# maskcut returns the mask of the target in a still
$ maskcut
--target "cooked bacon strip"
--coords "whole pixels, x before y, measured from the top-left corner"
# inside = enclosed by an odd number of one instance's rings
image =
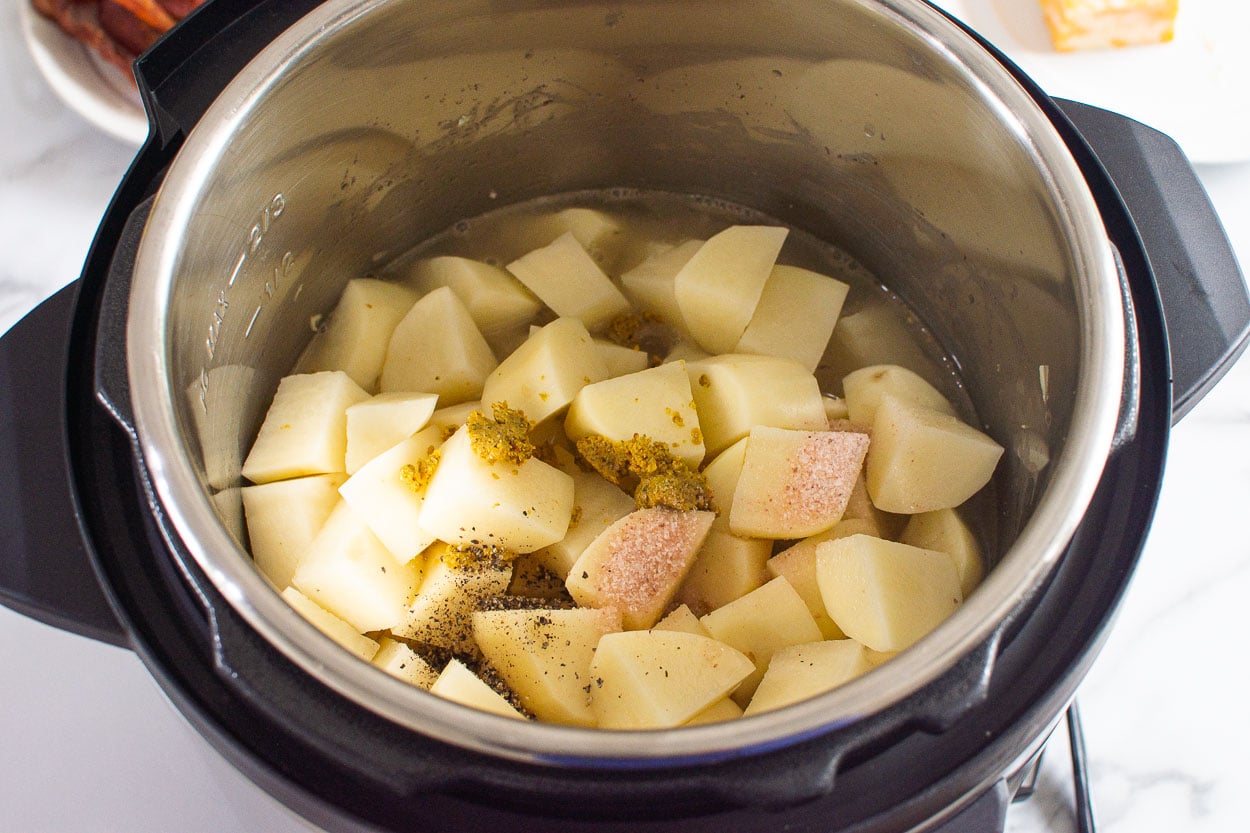
[[[59,27],[69,35],[92,49],[105,60],[119,68],[127,77],[131,77],[131,65],[135,56],[116,43],[100,25],[98,0],[32,0],[34,8],[41,14],[57,23]]]
[[[104,6],[110,3],[115,3],[129,11],[138,20],[162,33],[172,27],[177,21],[155,0],[104,0],[101,5],[102,11]]]
[[[106,61],[116,66],[133,81],[131,62],[168,30],[205,0],[30,0],[36,11],[55,22],[70,36],[92,49]]]

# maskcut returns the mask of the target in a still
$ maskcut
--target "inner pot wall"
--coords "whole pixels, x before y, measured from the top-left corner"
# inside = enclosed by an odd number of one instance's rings
[[[992,573],[981,593],[937,633],[988,626],[1043,580],[1096,481],[1118,403],[1120,322],[1114,272],[1083,182],[1028,97],[950,23],[917,2],[625,2],[608,6],[563,2],[373,3],[328,3],[273,44],[231,85],[189,138],[156,203],[138,260],[129,337],[136,416],[147,463],[184,541],[225,595],[280,644],[292,644],[382,695],[382,712],[431,698],[347,661],[282,605],[245,563],[246,553],[210,528],[220,519],[242,541],[239,466],[277,383],[311,335],[310,318],[329,309],[345,284],[461,218],[548,193],[621,186],[703,194],[750,206],[849,251],[913,307],[954,359],[985,427],[1007,450],[998,474],[1000,553],[1020,536],[1053,478],[1066,480],[1060,523],[1034,533],[1030,565]],[[871,675],[924,675],[957,659],[960,640],[933,636],[928,658],[906,656]],[[557,727],[500,728],[489,718],[482,731],[519,754],[533,746],[532,729],[580,750],[596,747]],[[841,715],[863,713],[879,695],[852,684]],[[458,708],[424,703],[454,734]],[[758,739],[786,732],[783,720],[765,715]],[[196,494],[177,488],[187,469],[197,480]]]

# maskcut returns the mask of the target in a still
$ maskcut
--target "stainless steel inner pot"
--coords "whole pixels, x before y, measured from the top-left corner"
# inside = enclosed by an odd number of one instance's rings
[[[717,759],[788,743],[863,717],[922,688],[991,635],[1045,583],[1084,511],[1109,453],[1120,408],[1125,361],[1124,312],[1115,260],[1087,185],[1047,117],[993,56],[929,6],[917,0],[628,0],[603,5],[555,0],[423,2],[331,0],[275,40],[228,86],[188,138],[163,183],[144,233],[131,292],[127,352],[136,428],[155,490],[185,549],[246,621],[293,661],[343,696],[405,727],[475,750],[527,761],[615,761],[628,766]],[[467,709],[402,684],[341,650],[298,616],[253,568],[243,545],[238,469],[275,387],[310,336],[309,318],[330,309],[344,284],[459,219],[535,196],[615,185],[708,195],[755,208],[849,251],[914,308],[955,361],[985,427],[1007,450],[997,476],[999,545],[989,577],[948,622],[903,655],[851,684],[791,708],[732,723],[645,733],[605,732],[517,722]]]

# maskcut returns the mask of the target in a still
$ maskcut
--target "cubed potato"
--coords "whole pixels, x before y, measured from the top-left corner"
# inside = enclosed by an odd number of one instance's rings
[[[729,533],[729,518],[733,500],[746,452],[747,438],[745,437],[718,454],[705,467],[702,473],[707,483],[717,515],[713,528],[723,532]]]
[[[804,539],[771,557],[766,563],[766,571],[771,577],[784,576],[803,600],[818,625],[824,639],[840,639],[846,636],[826,612],[817,579],[816,562],[816,547],[823,542],[858,534],[876,535],[870,522],[860,519],[843,519],[830,530]]]
[[[776,539],[800,539],[832,528],[841,518],[869,446],[868,438],[861,434],[845,432],[811,432],[757,426],[750,432],[741,473],[735,489],[730,515],[730,529],[735,535]]]
[[[599,727],[610,729],[668,728],[680,725],[723,698],[753,671],[754,666],[747,657],[724,643],[694,634],[671,631],[636,630],[607,634],[600,639],[591,666],[591,703]]]
[[[721,607],[763,585],[768,577],[765,565],[772,552],[772,542],[768,540],[742,538],[713,528],[709,532],[693,564],[677,592],[676,600],[688,606],[700,615]]]
[[[525,720],[526,718],[500,694],[484,682],[470,669],[460,661],[453,658],[448,663],[430,688],[430,692],[449,700],[477,709],[506,717]]]
[[[487,377],[481,397],[484,403],[506,402],[509,407],[522,411],[532,424],[538,424],[549,418],[562,415],[579,391],[588,384],[608,379],[609,372],[601,354],[581,321],[576,318],[557,318],[531,335]]]
[[[345,371],[365,392],[376,392],[389,341],[394,330],[418,299],[418,294],[401,285],[372,278],[359,278],[348,282],[335,308],[320,331],[312,339],[295,366],[295,372],[303,374],[337,370]]]
[[[828,276],[795,266],[777,265],[772,269],[750,322],[732,352],[770,355],[794,360],[813,373],[824,353],[849,290],[848,284]]]
[[[692,362],[710,358],[711,354],[704,350],[692,341],[682,339],[669,350],[664,359],[664,363],[672,363],[680,361]]]
[[[540,720],[576,726],[595,726],[596,719],[590,705],[591,665],[596,646],[603,635],[621,630],[620,614],[612,609],[559,609],[479,611],[473,614],[473,636],[483,655],[517,695],[526,709]]]
[[[298,478],[244,487],[240,491],[247,524],[251,552],[257,568],[278,588],[285,588],[289,583],[299,561],[339,500],[337,489],[347,477],[341,473]]]
[[[581,470],[568,452],[558,448],[556,454],[557,466],[574,480],[574,507],[568,530],[563,538],[536,553],[547,567],[563,580],[567,578],[573,565],[591,543],[609,527],[635,510],[634,499],[598,474]]]
[[[708,453],[714,455],[746,436],[756,426],[815,431],[827,430],[828,424],[818,383],[814,376],[802,366],[788,359],[741,354],[726,354],[686,364],[689,380]]]
[[[954,612],[962,601],[959,579],[953,560],[945,554],[863,535],[855,535],[820,544],[817,548],[817,578],[826,610],[846,635],[876,651],[891,652],[906,648],[930,632]]]
[[[429,690],[439,675],[426,661],[403,642],[390,637],[383,637],[378,642],[379,650],[372,660],[373,664],[395,677],[424,690]]]
[[[506,595],[553,601],[572,602],[564,585],[564,577],[551,570],[542,559],[544,549],[518,556],[512,560],[512,573]]]
[[[677,273],[673,281],[674,295],[686,326],[700,346],[714,354],[732,352],[755,313],[759,300],[788,232],[784,227],[752,226],[741,225],[730,227],[709,238]]]
[[[472,652],[476,646],[472,632],[472,615],[487,600],[503,594],[510,583],[512,565],[493,561],[454,566],[456,559],[449,557],[450,546],[439,541],[428,550],[424,560],[425,574],[420,587],[399,624],[391,628],[396,636],[462,653]]]
[[[345,472],[347,408],[368,398],[368,394],[343,371],[328,371],[288,376],[281,380],[256,439],[242,467],[242,475],[253,483],[262,483],[314,474]]]
[[[346,425],[347,437],[345,466],[348,474],[353,474],[375,457],[418,432],[427,424],[435,410],[438,398],[436,394],[401,392],[380,394],[350,407],[346,411],[347,421]]]
[[[701,622],[713,638],[732,646],[747,656],[762,670],[766,668],[775,652],[786,646],[819,641],[822,637],[819,629],[803,600],[784,577],[778,576],[755,590],[701,617]]]
[[[462,302],[485,339],[489,342],[494,337],[520,329],[531,322],[542,308],[541,302],[506,270],[480,261],[458,256],[437,256],[416,261],[409,269],[405,281],[424,295],[440,287],[449,287]]]
[[[677,631],[694,634],[711,638],[710,635],[699,620],[698,616],[685,604],[680,604],[663,617],[652,629],[659,630]]]
[[[534,457],[519,465],[504,462],[492,463],[481,458],[473,450],[467,428],[462,426],[441,448],[439,463],[427,488],[419,519],[420,526],[442,541],[461,544],[478,543],[498,546],[516,553],[531,552],[559,541],[566,533],[572,514],[574,499],[574,485],[571,477]]]
[[[480,398],[484,381],[497,365],[496,357],[464,305],[449,287],[441,287],[422,297],[396,327],[389,343],[380,378],[380,389],[384,392],[421,392],[438,394],[441,406]]]
[[[861,472],[853,487],[843,514],[843,522],[854,519],[864,521],[867,526],[861,531],[874,536],[896,541],[899,534],[910,516],[884,512],[875,506],[868,495],[865,474]]]
[[[646,369],[650,364],[650,358],[647,352],[637,348],[618,344],[602,339],[595,339],[595,346],[607,369],[609,378],[635,373]]]
[[[478,399],[438,408],[430,418],[428,425],[439,427],[447,438],[457,429],[465,425],[470,414],[475,411],[483,410],[483,403],[479,400]],[[490,405],[487,405],[484,412],[490,412]]]
[[[292,585],[313,601],[350,624],[362,633],[387,629],[398,624],[422,581],[421,564],[400,564],[345,502],[340,502],[331,513],[322,529],[310,545],[292,577]]]
[[[827,420],[831,423],[838,421],[849,419],[849,412],[845,399],[831,394],[825,393],[822,398],[822,402]]]
[[[288,587],[281,592],[281,597],[302,616],[321,631],[340,645],[363,660],[368,661],[372,660],[379,650],[379,643],[361,634],[351,625],[314,602],[294,587]]]
[[[624,627],[628,629],[650,628],[659,620],[690,568],[711,526],[712,512],[682,512],[660,508],[649,508],[635,511],[610,526],[593,541],[571,567],[565,584],[575,601],[584,607],[617,608],[621,613]]]
[[[683,725],[692,726],[721,722],[737,719],[743,716],[743,709],[736,704],[731,698],[727,697],[713,703],[685,722]]]
[[[954,407],[940,391],[915,372],[897,365],[874,365],[854,371],[843,378],[843,386],[847,408],[847,418],[854,422],[872,426],[877,409],[883,396],[892,395],[921,407],[947,414],[951,416],[957,416]]]
[[[405,467],[418,464],[434,455],[441,445],[442,432],[437,428],[429,426],[375,457],[339,487],[339,493],[355,513],[400,563],[409,563],[434,542],[436,536],[422,527],[419,520],[424,500],[424,490],[405,480],[403,473]]]
[[[691,338],[675,296],[674,281],[678,273],[702,246],[704,241],[695,239],[686,241],[674,247],[658,253],[621,275],[621,283],[626,293],[642,311],[655,315],[684,337]]]
[[[959,576],[962,595],[965,599],[978,586],[984,575],[984,564],[979,544],[971,529],[954,509],[941,509],[911,516],[899,537],[900,542],[925,549],[946,553],[954,562]]]
[[[987,435],[947,414],[920,407],[891,395],[882,397],[873,425],[871,446],[866,461],[867,489],[874,505],[887,512],[914,514],[959,506],[983,488],[990,480],[1003,451],[1002,447]]]
[[[620,316],[630,312],[630,304],[571,232],[566,232],[548,245],[533,251],[508,264],[507,269],[559,316],[580,319],[589,331],[599,331]]]
[[[790,646],[776,652],[743,715],[749,716],[773,710],[808,699],[837,687],[871,670],[862,645],[850,639],[838,639]]]
[[[550,243],[562,235],[570,232],[605,273],[614,274],[614,267],[621,257],[622,249],[629,245],[631,236],[622,222],[610,213],[599,209],[577,206],[550,212],[517,216],[495,230],[498,240],[487,246],[485,250],[499,253],[504,260],[513,259]]]
[[[675,457],[682,459],[692,468],[698,468],[705,454],[704,441],[685,366],[680,363],[662,365],[639,372],[587,385],[574,398],[564,423],[567,436],[574,440],[595,434],[616,441],[628,441],[636,435],[644,435],[667,446]]]
[[[885,301],[877,301],[853,312],[841,315],[835,327],[822,363],[828,367],[834,378],[840,378],[863,367],[879,364],[900,365],[925,376],[938,371],[938,363],[927,355],[918,345],[915,335],[904,321],[900,307]]]

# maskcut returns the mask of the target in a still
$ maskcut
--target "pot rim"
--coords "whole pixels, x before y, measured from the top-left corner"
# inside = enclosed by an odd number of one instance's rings
[[[339,694],[405,728],[462,748],[532,763],[628,768],[681,765],[750,755],[797,743],[861,720],[912,695],[953,668],[972,649],[995,639],[1003,623],[1046,583],[1076,529],[1102,475],[1120,414],[1125,348],[1124,309],[1116,260],[1087,182],[1050,119],[998,59],[946,17],[919,0],[847,0],[855,5],[873,8],[914,33],[959,70],[996,110],[1003,128],[1014,132],[1044,175],[1081,276],[1076,286],[1081,344],[1080,367],[1069,436],[1052,466],[1051,482],[1017,540],[954,615],[909,650],[865,676],[829,692],[787,708],[731,722],[673,729],[623,732],[511,720],[468,708],[412,687],[342,650],[288,605],[254,567],[221,522],[195,470],[178,423],[169,363],[169,315],[173,277],[201,186],[210,178],[240,123],[287,72],[314,51],[318,42],[345,28],[388,0],[333,0],[312,11],[266,47],[224,90],[189,136],[162,183],[136,257],[127,328],[127,354],[136,436],[154,490],[184,547],[219,592],[252,628],[309,674]]]

